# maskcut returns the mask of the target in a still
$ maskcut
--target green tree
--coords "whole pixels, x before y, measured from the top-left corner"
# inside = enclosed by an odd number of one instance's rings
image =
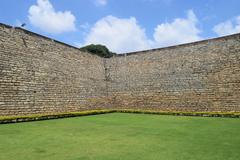
[[[93,44],[89,44],[91,45],[88,45],[79,49],[82,51],[89,52],[89,53],[98,55],[98,56],[106,58],[110,58],[111,57],[115,54],[117,54],[110,51],[109,50],[106,46],[98,44],[97,45]]]

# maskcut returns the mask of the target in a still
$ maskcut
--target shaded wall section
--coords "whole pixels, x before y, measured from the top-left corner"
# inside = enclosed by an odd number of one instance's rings
[[[18,28],[14,28],[2,24],[0,27],[0,115],[20,115],[31,114],[65,112],[104,108],[106,102],[105,98],[106,94],[106,85],[104,64],[105,60],[97,56],[79,51],[78,49],[31,32]]]
[[[168,111],[240,111],[240,34],[230,36],[187,44],[159,49],[126,54],[109,59],[107,64],[107,68],[108,93],[111,98],[112,105],[117,108],[146,109]]]

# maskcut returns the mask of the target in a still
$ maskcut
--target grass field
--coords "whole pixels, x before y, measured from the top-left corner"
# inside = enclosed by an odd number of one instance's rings
[[[139,114],[117,113],[98,115],[54,120],[30,122],[11,124],[6,124],[0,125],[0,160],[236,160],[240,159],[240,119],[226,118],[183,117],[177,116],[167,116]]]

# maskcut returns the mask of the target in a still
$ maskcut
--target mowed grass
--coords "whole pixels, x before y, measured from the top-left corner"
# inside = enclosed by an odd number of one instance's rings
[[[240,119],[222,118],[186,117],[139,114],[117,113],[71,118],[43,121],[30,122],[0,125],[0,160],[236,160],[240,159]]]

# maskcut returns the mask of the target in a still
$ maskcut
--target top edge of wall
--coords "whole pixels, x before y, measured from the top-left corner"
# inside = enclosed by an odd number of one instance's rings
[[[166,47],[150,49],[146,50],[131,52],[118,54],[113,57],[116,57],[127,56],[139,54],[143,54],[154,51],[158,51],[162,50],[173,49],[180,47],[192,46],[195,45],[208,42],[211,42],[223,39],[229,39],[235,37],[240,37],[240,33],[235,33],[237,34],[232,34],[230,35],[213,38],[203,40],[187,43],[176,45]],[[16,27],[2,23],[0,23],[0,26],[3,26],[7,28],[14,28],[23,31],[24,33],[36,36],[41,37],[48,40],[58,43],[59,43],[66,46],[76,49],[80,51],[80,49],[76,47],[66,43],[50,38],[34,32],[28,30],[20,27]],[[87,52],[85,52],[91,55],[93,55]],[[104,57],[99,57],[102,58]]]
[[[0,26],[2,26],[6,28],[13,28],[15,27],[2,23],[0,23]]]
[[[79,50],[80,49],[76,47],[66,43],[56,40],[40,34],[36,33],[20,27],[16,27],[1,23],[0,22],[0,26],[3,26],[7,28],[12,28],[20,30],[27,34],[28,34],[40,37],[48,40],[56,42],[61,44],[72,48],[77,49]]]
[[[170,46],[159,48],[150,49],[146,50],[132,52],[122,53],[115,56],[116,57],[127,56],[139,54],[143,54],[154,51],[158,51],[162,50],[173,49],[181,47],[192,46],[204,43],[213,42],[219,40],[225,40],[230,39],[235,37],[239,37],[240,39],[240,33],[235,33],[237,34],[233,34],[225,36],[218,37],[214,38],[206,39],[198,41],[187,43],[185,43],[177,45]]]

